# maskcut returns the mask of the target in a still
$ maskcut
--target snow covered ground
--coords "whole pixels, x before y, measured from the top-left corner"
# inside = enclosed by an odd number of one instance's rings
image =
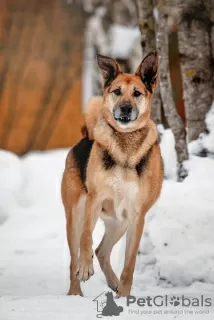
[[[60,186],[64,163],[68,150],[57,150],[51,152],[37,153],[31,153],[24,157],[20,158],[6,151],[0,151],[0,320],[75,319],[96,319],[96,303],[92,300],[101,293],[108,290],[102,273],[95,258],[95,274],[92,279],[83,285],[84,298],[66,296],[69,283],[69,257],[65,234],[65,218],[60,196]],[[161,146],[168,175],[171,179],[164,181],[163,189],[160,199],[148,214],[144,233],[137,262],[132,293],[139,297],[147,295],[188,295],[195,297],[205,294],[211,298],[214,303],[214,197],[214,159],[192,156],[186,165],[189,170],[189,175],[183,183],[178,183],[173,179],[175,167],[175,154],[173,148],[171,131],[167,130],[164,134]],[[213,307],[205,310],[209,314],[197,314],[189,315],[176,313],[172,314],[163,314],[164,310],[159,308],[162,314],[155,314],[155,308],[150,309],[154,313],[145,315],[142,319],[214,319]],[[117,274],[121,271],[124,255],[124,238],[115,248],[112,257],[112,262]],[[135,313],[130,314],[125,304],[126,299],[119,299],[118,304],[124,306],[124,311],[117,319],[139,319],[139,315]],[[98,244],[102,236],[103,230],[102,222],[99,222],[94,233],[94,247]],[[204,312],[199,308],[193,308],[193,313],[197,310]]]
[[[199,153],[204,151],[213,155],[214,157],[214,101],[206,117],[206,126],[209,132],[208,134],[204,133],[201,134],[199,138],[199,139],[194,141],[189,144],[189,151],[193,154],[199,154]]]

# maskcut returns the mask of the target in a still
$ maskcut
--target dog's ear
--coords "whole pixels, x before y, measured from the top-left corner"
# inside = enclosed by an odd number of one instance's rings
[[[99,54],[97,54],[97,62],[100,69],[102,73],[104,80],[104,87],[108,87],[111,83],[117,76],[118,74],[122,72],[122,71],[118,63],[113,59],[109,57],[103,56]]]
[[[152,51],[154,52],[151,52],[143,59],[136,72],[136,75],[139,76],[147,89],[149,91],[152,93],[153,89],[155,88],[157,83],[158,65],[158,55],[156,51]]]

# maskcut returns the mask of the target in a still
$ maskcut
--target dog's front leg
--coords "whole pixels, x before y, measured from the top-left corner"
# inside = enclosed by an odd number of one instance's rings
[[[81,281],[86,281],[94,274],[93,263],[92,240],[92,234],[97,220],[98,218],[100,208],[101,210],[101,205],[99,204],[97,196],[94,194],[88,194],[87,197],[86,202],[84,222],[83,230],[80,243],[80,251],[79,264],[77,270],[77,278]]]
[[[123,270],[120,279],[119,286],[117,292],[117,297],[130,295],[131,285],[132,287],[133,275],[135,266],[136,258],[140,242],[143,231],[144,223],[144,214],[138,214],[137,216],[133,217],[133,220],[131,221],[127,231],[126,240],[126,245],[125,262]]]

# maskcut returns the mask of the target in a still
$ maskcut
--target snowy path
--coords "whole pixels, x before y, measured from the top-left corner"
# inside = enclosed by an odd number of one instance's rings
[[[96,319],[96,303],[92,301],[98,294],[108,290],[102,273],[95,258],[95,274],[90,281],[82,285],[85,298],[64,296],[68,290],[69,278],[68,271],[69,257],[65,234],[65,221],[63,209],[60,198],[60,186],[62,173],[67,150],[59,150],[54,152],[40,153],[32,153],[21,159],[4,151],[0,151],[0,320],[75,319]],[[187,164],[190,171],[189,177],[182,183],[177,183],[172,180],[165,181],[162,194],[157,204],[150,212],[147,217],[146,226],[140,249],[141,253],[138,257],[132,294],[137,296],[163,294],[189,294],[194,297],[204,293],[212,297],[214,306],[214,252],[213,248],[214,238],[213,228],[214,224],[214,160],[210,158],[199,158],[193,156]],[[211,307],[210,314],[189,316],[185,315],[144,315],[143,319],[206,319],[214,319],[214,314]],[[115,248],[112,257],[113,268],[119,273],[123,265],[124,239]],[[103,232],[103,225],[99,221],[94,234],[95,247],[99,242]],[[124,312],[117,319],[139,319],[138,315],[130,315]],[[119,304],[124,305],[126,300],[120,299]]]
[[[13,298],[0,298],[0,311],[1,309],[0,318],[2,320],[41,320],[45,319],[56,320],[69,320],[73,319],[78,320],[96,320],[96,305],[90,299],[74,297],[52,296],[47,296],[41,297],[35,297],[23,298],[19,297]],[[184,315],[168,315],[164,314],[146,315],[132,315],[121,313],[123,314],[113,319],[124,320],[137,320],[141,319],[146,320],[169,320],[173,319],[182,320],[213,320],[214,313],[203,315],[199,315],[195,314],[191,315],[186,314]],[[123,303],[119,304],[123,306]]]

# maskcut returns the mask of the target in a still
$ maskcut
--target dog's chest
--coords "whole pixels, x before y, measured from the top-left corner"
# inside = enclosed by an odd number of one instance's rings
[[[139,189],[138,182],[128,176],[124,177],[124,173],[123,173],[118,170],[115,174],[112,174],[106,181],[106,186],[108,189],[110,198],[113,202],[116,215],[119,220],[126,218],[130,218],[138,212],[138,205]]]

